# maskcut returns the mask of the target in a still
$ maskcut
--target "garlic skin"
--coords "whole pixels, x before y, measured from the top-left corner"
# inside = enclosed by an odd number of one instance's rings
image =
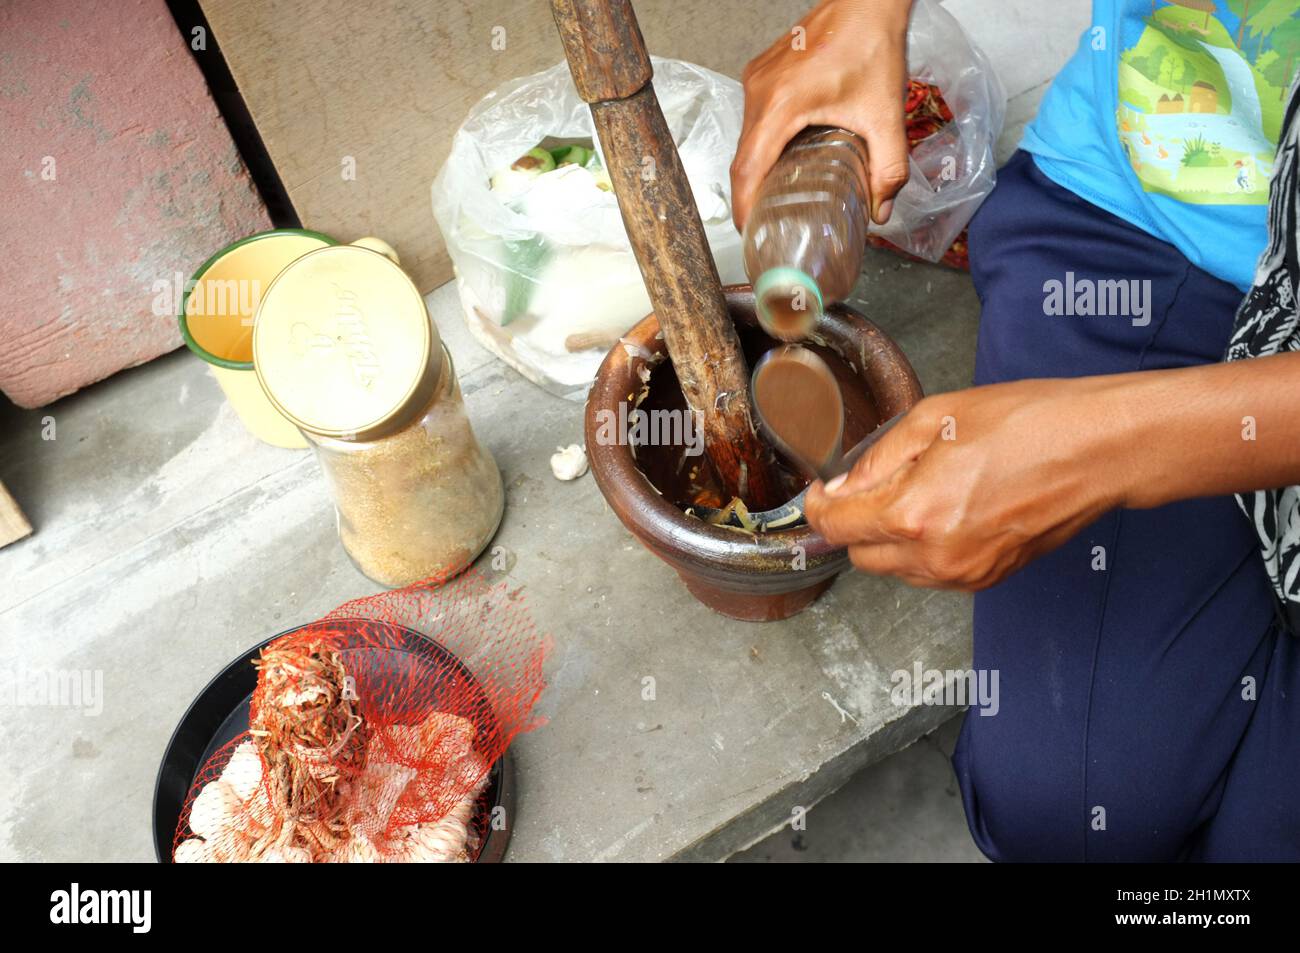
[[[567,447],[557,447],[557,452],[551,456],[550,463],[553,474],[556,478],[562,481],[571,481],[577,479],[588,471],[588,463],[584,448],[578,444],[572,444]]]

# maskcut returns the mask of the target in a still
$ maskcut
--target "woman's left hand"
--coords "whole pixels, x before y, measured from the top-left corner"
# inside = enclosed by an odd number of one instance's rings
[[[833,544],[848,546],[853,565],[870,573],[896,576],[912,585],[973,591],[994,585],[1041,554],[1061,544],[1104,513],[1123,503],[1132,470],[1125,465],[1126,403],[1120,377],[1095,377],[1063,380],[1031,380],[973,388],[926,398],[914,407],[844,478],[812,486],[806,498],[806,513],[810,524]]]

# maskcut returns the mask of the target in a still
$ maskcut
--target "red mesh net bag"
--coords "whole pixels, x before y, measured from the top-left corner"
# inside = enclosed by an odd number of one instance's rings
[[[173,856],[177,862],[338,862],[473,861],[491,823],[485,793],[493,769],[515,736],[539,723],[532,710],[544,687],[542,668],[548,644],[503,584],[492,586],[474,569],[445,585],[435,580],[346,603],[323,618],[271,641],[256,660],[257,684],[250,704],[249,729],[209,757],[192,785],[175,834]]]

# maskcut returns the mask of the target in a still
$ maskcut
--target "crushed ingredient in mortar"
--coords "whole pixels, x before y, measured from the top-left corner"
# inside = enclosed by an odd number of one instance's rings
[[[705,507],[726,512],[738,505],[743,508],[745,504],[726,495],[719,477],[700,443],[687,442],[634,446],[633,451],[637,465],[663,497],[685,511],[691,512],[693,507]],[[846,361],[830,349],[819,345],[809,345],[829,366],[839,386],[844,402],[843,450],[851,447],[877,426],[880,420],[874,402]],[[652,416],[657,412],[687,413],[685,401],[671,360],[665,360],[652,366],[649,381],[636,407]],[[753,328],[737,326],[748,366],[752,367],[767,350],[780,344]],[[787,499],[793,499],[810,481],[778,453],[775,470]],[[658,429],[651,423],[650,432]]]

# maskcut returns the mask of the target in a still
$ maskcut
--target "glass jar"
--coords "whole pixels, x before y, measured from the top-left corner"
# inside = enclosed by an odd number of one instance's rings
[[[310,253],[287,267],[264,293],[254,325],[254,367],[269,398],[301,431],[315,450],[335,503],[339,534],[346,552],[364,575],[385,586],[398,587],[434,577],[444,580],[467,568],[493,537],[503,513],[504,493],[497,465],[478,441],[467,416],[452,361],[413,284],[397,265],[379,253],[354,246],[337,246]]]

